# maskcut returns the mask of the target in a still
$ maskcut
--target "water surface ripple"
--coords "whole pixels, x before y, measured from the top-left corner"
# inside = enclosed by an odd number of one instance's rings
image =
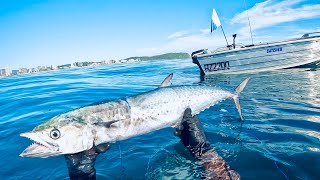
[[[196,66],[188,60],[165,60],[128,64],[120,64],[63,70],[5,78],[0,80],[0,179],[68,179],[66,164],[62,156],[44,159],[36,158],[22,158],[18,156],[31,142],[25,138],[19,137],[20,133],[32,130],[36,126],[61,113],[96,102],[130,96],[156,88],[169,73],[174,73],[173,83],[177,85],[196,84],[224,86],[226,88],[234,88],[249,75],[253,78],[241,96],[241,103],[245,121],[242,125],[232,101],[225,101],[201,113],[199,117],[203,125],[208,140],[221,156],[241,175],[242,179],[320,179],[320,157],[320,71],[312,71],[305,69],[292,69],[255,74],[231,75],[220,75],[208,76],[201,80]],[[161,130],[120,142],[115,143],[110,151],[98,157],[96,166],[98,179],[200,179],[202,171],[200,167],[187,154],[177,138],[173,134],[174,130],[170,127]]]

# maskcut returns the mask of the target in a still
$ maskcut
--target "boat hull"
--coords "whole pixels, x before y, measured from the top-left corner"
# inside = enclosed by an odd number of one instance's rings
[[[227,74],[247,73],[251,73],[296,67],[297,67],[309,64],[314,64],[320,61],[320,37],[314,37],[316,38],[299,39],[266,44],[229,50],[223,52],[209,53],[198,51],[194,56],[193,52],[193,62],[199,66],[201,73],[206,74],[229,73]]]

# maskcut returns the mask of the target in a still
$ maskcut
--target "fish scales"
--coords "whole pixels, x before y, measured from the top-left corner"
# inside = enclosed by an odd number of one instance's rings
[[[189,86],[179,86],[175,87],[160,88],[140,95],[127,98],[126,100],[130,108],[130,119],[124,119],[114,124],[112,136],[107,136],[112,139],[105,139],[105,141],[116,141],[125,139],[167,127],[174,127],[180,124],[182,119],[183,113],[186,108],[190,108],[194,115],[227,98],[234,96],[234,94],[224,90],[213,87]]]
[[[24,150],[20,156],[25,157],[42,157],[42,158],[64,154],[72,154],[90,149],[95,145],[123,140],[144,134],[167,127],[176,127],[181,124],[184,112],[187,108],[191,109],[193,116],[225,99],[232,99],[234,100],[241,119],[243,119],[239,102],[239,95],[249,81],[249,78],[245,80],[238,86],[234,92],[224,90],[220,88],[208,86],[167,86],[172,83],[169,75],[160,86],[160,88],[144,93],[138,95],[112,101],[92,105],[73,110],[54,117],[48,121],[36,127],[30,132],[22,133],[21,136],[26,137],[36,142]]]

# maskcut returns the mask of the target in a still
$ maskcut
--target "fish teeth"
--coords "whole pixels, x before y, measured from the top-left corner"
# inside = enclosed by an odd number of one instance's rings
[[[42,146],[48,148],[50,147],[44,146],[46,145],[39,143],[41,142],[33,141],[33,143],[27,147],[30,148],[32,146],[37,145]],[[30,137],[29,139],[31,140]]]

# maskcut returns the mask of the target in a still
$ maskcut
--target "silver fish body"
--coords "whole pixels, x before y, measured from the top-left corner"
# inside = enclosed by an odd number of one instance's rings
[[[91,113],[89,119],[93,117],[99,117],[103,116],[106,122],[111,121],[116,121],[109,127],[105,127],[98,132],[97,140],[94,144],[99,144],[107,142],[112,142],[126,139],[168,127],[174,127],[180,124],[185,109],[189,108],[192,110],[193,116],[221,101],[236,96],[232,93],[218,88],[198,86],[178,86],[176,87],[172,87],[160,88],[140,95],[134,96],[118,101],[96,106],[90,108],[95,109],[102,106],[106,106],[104,111],[99,111]],[[107,106],[113,104],[114,109],[107,108]]]
[[[234,93],[220,88],[205,86],[177,86],[163,87],[144,93],[134,96],[109,102],[92,105],[61,114],[38,126],[31,132],[20,134],[36,142],[36,143],[28,147],[21,155],[23,157],[45,157],[54,156],[62,154],[71,154],[90,149],[92,146],[104,143],[119,141],[144,134],[167,127],[175,127],[180,125],[185,109],[190,108],[193,116],[223,100],[232,98],[235,102],[241,118],[242,118],[239,101],[239,94],[244,88],[249,80],[248,78],[238,86]]]

